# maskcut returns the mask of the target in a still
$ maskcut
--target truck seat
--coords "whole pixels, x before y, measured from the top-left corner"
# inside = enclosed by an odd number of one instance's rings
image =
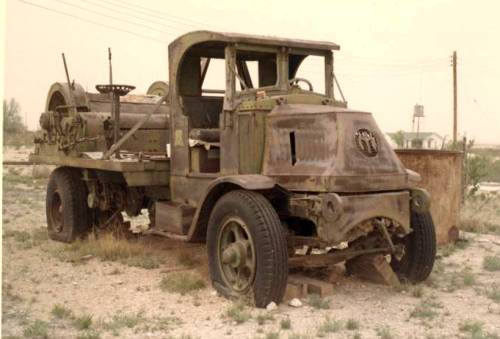
[[[224,97],[208,96],[182,96],[182,99],[184,114],[189,117],[189,123],[191,128],[204,129],[215,129],[219,128],[219,115],[222,113]]]

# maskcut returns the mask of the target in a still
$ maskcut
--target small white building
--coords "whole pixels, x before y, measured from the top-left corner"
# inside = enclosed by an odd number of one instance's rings
[[[388,133],[395,142],[398,143],[397,139],[402,137],[402,148],[409,148],[432,149],[441,149],[443,146],[444,140],[445,139],[438,134],[433,132],[399,132],[395,133]]]

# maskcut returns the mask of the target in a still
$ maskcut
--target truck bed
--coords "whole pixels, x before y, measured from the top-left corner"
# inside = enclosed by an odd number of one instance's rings
[[[81,157],[74,157],[54,155],[44,155],[30,154],[30,161],[35,164],[41,164],[91,169],[107,171],[119,172],[123,174],[128,186],[148,186],[169,185],[169,179],[170,159],[163,155],[144,155],[140,160],[137,154],[123,154],[123,159],[113,159],[105,160],[101,159],[103,152],[84,152]]]

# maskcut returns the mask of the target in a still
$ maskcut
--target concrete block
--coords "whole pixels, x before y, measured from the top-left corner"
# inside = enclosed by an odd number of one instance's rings
[[[286,288],[284,298],[285,301],[291,300],[295,298],[299,299],[304,297],[303,296],[303,290],[302,285],[292,283],[289,281]]]
[[[289,283],[294,285],[301,286],[302,298],[310,294],[317,294],[323,297],[333,294],[333,286],[331,283],[324,281],[300,275],[293,275],[288,278]]]

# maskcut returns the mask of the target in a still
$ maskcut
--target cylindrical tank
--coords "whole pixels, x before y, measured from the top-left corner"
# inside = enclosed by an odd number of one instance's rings
[[[422,179],[419,186],[427,190],[431,196],[431,211],[436,229],[437,240],[438,244],[444,244],[450,241],[455,241],[458,236],[458,226],[462,195],[462,188],[463,156],[463,152],[437,150],[415,149],[405,149],[401,150],[395,150],[405,167],[417,172],[421,175]]]
[[[72,92],[76,107],[78,112],[111,112],[111,98],[109,94],[86,92],[80,84],[76,83]],[[143,95],[130,94],[120,97],[120,110],[122,113],[141,114],[146,114],[153,108],[160,97],[155,93]],[[50,88],[47,96],[45,112],[55,111],[58,106],[63,106],[71,104],[71,95],[67,84],[56,82]],[[160,88],[167,91],[169,90],[165,82],[155,82],[149,87]],[[156,114],[168,114],[168,105],[162,104]]]
[[[47,96],[45,112],[40,116],[40,123],[43,132],[38,144],[46,144],[46,147],[57,144],[57,149],[67,152],[73,152],[75,157],[82,152],[104,152],[111,146],[113,137],[109,132],[113,129],[113,117],[111,113],[111,98],[109,94],[86,92],[82,86],[77,83],[69,85],[65,83],[54,83],[50,88]],[[165,153],[169,135],[169,106],[163,103],[135,133],[123,145],[122,150],[133,152]],[[120,122],[119,126],[122,136],[135,125],[144,119],[145,115],[155,109],[156,104],[161,97],[154,94],[141,95],[130,94],[120,97]],[[168,90],[167,84],[162,83],[163,90]]]

